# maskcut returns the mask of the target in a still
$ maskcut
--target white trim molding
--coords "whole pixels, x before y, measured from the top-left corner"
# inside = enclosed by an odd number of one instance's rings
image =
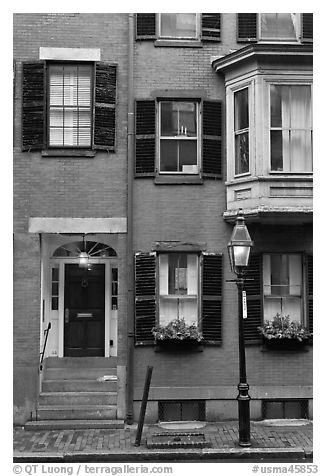
[[[109,218],[105,217],[97,218],[87,218],[65,217],[30,217],[28,229],[29,233],[127,233],[127,219],[124,217],[115,217]]]
[[[39,47],[39,60],[48,60],[71,61],[100,61],[101,57],[101,53],[100,49],[78,48],[63,48],[43,47]]]

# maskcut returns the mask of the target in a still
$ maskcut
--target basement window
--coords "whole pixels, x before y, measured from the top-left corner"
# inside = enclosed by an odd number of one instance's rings
[[[289,400],[262,400],[262,415],[263,419],[308,419],[308,400],[300,400],[293,399]]]
[[[159,421],[205,421],[205,400],[183,400],[181,401],[159,401]]]

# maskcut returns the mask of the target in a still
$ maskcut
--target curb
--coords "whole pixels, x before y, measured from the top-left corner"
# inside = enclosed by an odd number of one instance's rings
[[[255,459],[259,460],[266,459],[292,459],[296,458],[302,460],[307,459],[312,460],[313,450],[309,448],[232,448],[224,449],[207,449],[177,450],[154,450],[150,451],[132,450],[128,452],[122,451],[107,452],[101,451],[64,453],[14,453],[13,458],[13,463],[48,462],[58,462],[62,463],[77,462],[136,462],[140,461],[144,462],[168,460],[174,462],[189,460],[201,460],[224,459]]]

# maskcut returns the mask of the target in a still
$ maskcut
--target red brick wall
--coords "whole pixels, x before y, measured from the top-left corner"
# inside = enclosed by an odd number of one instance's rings
[[[226,208],[225,181],[205,181],[203,185],[155,185],[153,179],[135,179],[134,188],[134,251],[150,251],[158,240],[175,240],[205,243],[208,252],[224,252],[224,280],[235,278],[230,271],[226,247],[233,227],[225,223],[222,216]],[[204,90],[209,98],[225,100],[224,76],[215,75],[211,67],[211,56],[219,56],[243,46],[236,43],[236,14],[222,14],[222,43],[204,44],[202,48],[155,47],[153,41],[135,42],[135,95],[137,99],[153,97],[153,91],[161,89],[183,89]],[[225,281],[223,295],[223,342],[221,347],[205,347],[203,352],[185,354],[159,353],[152,348],[136,348],[134,384],[137,389],[141,389],[147,365],[154,365],[151,387],[163,387],[236,386],[238,382],[238,316],[236,285]],[[312,382],[312,352],[295,353],[289,355],[261,352],[261,346],[247,346],[247,366],[248,380],[251,385],[309,386]],[[248,226],[256,245],[255,251],[312,251],[312,231],[310,226]],[[224,153],[224,175],[226,157]]]
[[[127,61],[128,15],[124,14],[14,14],[15,97],[14,184],[14,226],[17,231],[26,230],[28,216],[60,216],[93,217],[108,216],[112,217],[126,216],[126,195],[127,143],[126,139],[127,123],[127,91],[128,65]],[[39,47],[66,47],[101,48],[101,61],[118,64],[117,90],[116,153],[97,152],[95,158],[54,158],[42,157],[39,152],[21,152],[21,62],[37,60],[39,56]]]

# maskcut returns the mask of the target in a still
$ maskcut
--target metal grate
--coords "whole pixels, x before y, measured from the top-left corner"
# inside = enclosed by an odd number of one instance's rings
[[[275,400],[262,400],[262,419],[296,419],[300,418],[309,419],[308,400],[294,399],[287,400],[283,399],[279,399]]]
[[[206,407],[205,409],[206,401],[204,400],[189,400],[175,401],[170,400],[170,401],[158,401],[159,417],[159,421],[205,421],[206,415]]]

